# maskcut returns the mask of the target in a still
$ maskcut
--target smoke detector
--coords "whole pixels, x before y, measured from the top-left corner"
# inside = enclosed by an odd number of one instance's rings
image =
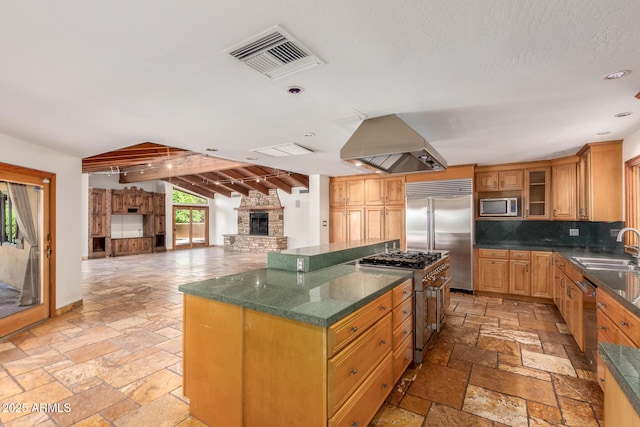
[[[324,63],[321,59],[280,27],[275,26],[229,49],[225,52],[264,75],[273,80],[285,77]]]

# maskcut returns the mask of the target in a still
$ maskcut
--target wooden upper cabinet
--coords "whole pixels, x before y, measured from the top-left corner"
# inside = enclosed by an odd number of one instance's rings
[[[524,219],[535,220],[546,220],[550,219],[550,210],[551,198],[550,183],[551,167],[541,167],[539,168],[525,169],[524,174],[525,181],[523,197],[523,204],[524,208],[523,215]]]
[[[90,194],[90,213],[93,215],[106,215],[106,189],[91,189]]]
[[[590,144],[585,145],[579,153],[580,159],[578,166],[578,181],[577,188],[578,210],[577,214],[579,219],[593,221],[623,221],[622,194],[622,170],[623,166],[622,153],[622,141],[607,142]]]
[[[356,178],[354,179],[342,179],[332,180],[330,183],[330,206],[353,206],[364,205],[365,195],[365,180],[362,178]]]
[[[577,199],[576,189],[577,183],[577,158],[574,160],[563,161],[556,163],[552,163],[552,219],[557,220],[577,220],[577,211],[576,207]]]
[[[481,192],[498,191],[523,190],[523,169],[515,169],[517,170],[485,171],[475,173],[476,191]]]
[[[113,190],[112,193],[112,203],[111,207],[112,213],[120,214],[125,212],[125,195],[124,191],[120,190]]]
[[[404,177],[394,177],[390,178],[375,178],[365,179],[364,184],[364,200],[366,205],[382,205],[391,204],[404,205],[405,201],[405,181]]]

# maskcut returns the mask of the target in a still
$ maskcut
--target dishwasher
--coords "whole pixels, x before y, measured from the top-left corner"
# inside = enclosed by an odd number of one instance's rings
[[[594,372],[597,370],[597,325],[596,302],[597,287],[585,277],[580,281],[574,283],[581,289],[582,295],[583,312],[584,344],[584,353],[588,360],[591,368]]]

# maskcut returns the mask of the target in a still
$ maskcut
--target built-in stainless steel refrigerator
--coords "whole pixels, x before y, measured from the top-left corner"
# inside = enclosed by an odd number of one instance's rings
[[[450,254],[451,278],[451,288],[467,291],[473,291],[472,269],[473,217],[472,180],[468,179],[456,180],[423,182],[406,184],[406,234],[407,250],[429,251],[434,250],[448,250]]]

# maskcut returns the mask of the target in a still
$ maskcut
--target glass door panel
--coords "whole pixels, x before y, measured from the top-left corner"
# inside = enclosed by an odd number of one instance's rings
[[[0,266],[0,338],[49,317],[50,313],[50,281],[49,272],[51,243],[49,228],[49,180],[39,176],[21,175],[15,172],[17,167],[11,167],[9,172],[5,171],[4,164],[0,164],[0,257],[1,261]]]
[[[208,207],[174,206],[174,249],[190,248],[204,246],[208,246]]]
[[[192,208],[191,223],[191,241],[192,245],[202,246],[205,245],[207,239],[206,238],[206,209],[202,208]]]

